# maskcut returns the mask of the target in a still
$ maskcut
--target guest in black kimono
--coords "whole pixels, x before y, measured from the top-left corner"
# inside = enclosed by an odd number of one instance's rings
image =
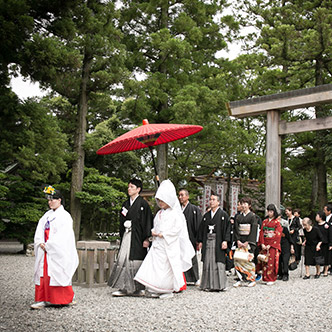
[[[234,263],[236,272],[240,280],[234,284],[234,287],[238,287],[242,285],[246,285],[249,287],[254,287],[256,283],[255,263],[253,261],[255,250],[257,245],[258,227],[258,222],[256,216],[250,211],[251,205],[251,198],[245,197],[241,199],[243,210],[241,214],[237,216],[234,226],[234,240],[236,244],[237,248],[234,255]],[[249,253],[251,258],[247,261],[239,260],[236,259],[237,250],[239,253]]]
[[[233,260],[234,251],[236,247],[234,240],[234,226],[236,218],[240,215],[243,209],[240,201],[238,201],[237,206],[237,211],[234,217],[230,217],[230,240],[228,243],[227,255],[226,262],[226,270],[230,272],[234,267],[234,258]]]
[[[322,211],[318,211],[315,218],[317,223],[317,226],[321,233],[323,238],[321,248],[321,254],[324,258],[324,262],[320,262],[320,266],[324,266],[323,272],[323,276],[326,277],[328,276],[329,260],[329,242],[332,237],[332,226],[327,223],[326,220],[326,216],[324,212]]]
[[[262,219],[257,215],[253,209],[254,208],[250,208],[250,210],[254,215],[257,221],[257,232],[258,236],[257,237],[257,242],[258,240],[258,239],[262,225]],[[257,264],[258,262],[257,258],[259,254],[260,250],[260,249],[257,245],[254,254],[254,263]],[[256,281],[259,281],[261,278],[258,277],[258,274],[256,277]]]
[[[123,296],[127,295],[140,296],[144,296],[144,286],[134,280],[134,277],[146,255],[150,243],[149,240],[151,233],[153,218],[150,207],[146,201],[139,195],[142,189],[142,182],[138,179],[133,179],[129,181],[128,190],[129,199],[123,203],[120,213],[120,231],[121,243],[117,261],[114,265],[107,285],[113,288],[118,288],[119,290],[112,293],[113,296]]]
[[[303,221],[304,234],[305,240],[303,244],[305,247],[304,255],[305,257],[305,275],[303,279],[310,279],[310,266],[316,266],[316,272],[315,279],[319,278],[320,274],[320,266],[316,264],[316,257],[320,256],[321,245],[323,240],[322,234],[319,229],[315,226],[313,226],[313,222],[308,218],[304,218]]]
[[[285,211],[286,214],[288,219],[289,228],[289,232],[292,238],[294,245],[296,260],[298,263],[301,259],[301,248],[302,242],[301,238],[299,234],[299,231],[302,227],[299,217],[295,217],[293,214],[293,211],[291,207],[287,207]]]
[[[326,216],[326,222],[331,228],[332,226],[332,204],[330,203],[329,203],[324,206],[324,209],[323,209]],[[330,264],[329,271],[332,276],[332,240],[332,236],[330,237],[329,238],[329,266]]]
[[[279,259],[279,261],[278,280],[288,281],[289,279],[289,262],[291,253],[294,253],[294,244],[289,232],[288,228],[285,226],[281,227],[283,228],[282,235],[280,243],[281,247],[281,253]]]
[[[332,204],[329,203],[324,206],[323,210],[326,216],[326,222],[330,224],[332,223]]]
[[[180,189],[178,196],[181,206],[184,215],[186,220],[189,238],[196,253],[197,241],[197,236],[202,217],[201,213],[199,208],[189,202],[189,194],[188,190],[184,189]],[[193,283],[199,283],[199,273],[197,257],[196,254],[192,259],[192,268],[185,272],[185,277],[188,284]]]
[[[237,206],[237,211],[234,217],[230,217],[230,221],[231,225],[230,224],[231,230],[231,237],[229,242],[228,243],[228,248],[233,250],[234,248],[235,250],[234,235],[234,226],[236,218],[242,213],[243,209],[240,201],[238,201]]]
[[[201,280],[200,288],[207,291],[216,291],[225,290],[227,286],[226,265],[226,258],[227,242],[230,241],[230,223],[228,214],[220,208],[220,197],[214,194],[212,194],[209,201],[211,210],[204,214],[199,230],[198,235],[199,249],[202,248],[202,252],[203,270]]]

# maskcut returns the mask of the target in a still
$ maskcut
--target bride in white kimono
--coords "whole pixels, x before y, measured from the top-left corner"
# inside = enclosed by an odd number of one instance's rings
[[[192,267],[192,258],[195,253],[189,238],[186,221],[181,209],[174,186],[170,180],[164,180],[159,187],[155,196],[158,205],[161,209],[157,213],[154,219],[154,226],[152,230],[153,242],[149,251],[134,279],[135,280],[146,286],[147,290],[156,297],[160,295],[161,298],[170,297],[182,287],[185,283],[183,273]]]

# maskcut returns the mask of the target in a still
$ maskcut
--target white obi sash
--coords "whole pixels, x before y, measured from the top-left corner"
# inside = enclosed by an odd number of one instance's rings
[[[251,224],[239,224],[239,234],[242,236],[246,236],[250,234],[251,228]]]

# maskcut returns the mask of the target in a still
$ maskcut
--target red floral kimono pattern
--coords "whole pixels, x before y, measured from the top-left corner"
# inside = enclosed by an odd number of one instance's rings
[[[71,303],[73,299],[74,295],[73,291],[72,286],[50,286],[50,278],[48,275],[47,255],[45,252],[44,257],[44,262],[43,277],[40,277],[40,285],[35,285],[35,301],[38,302],[43,302],[43,301],[51,303],[51,304],[64,305]],[[49,222],[45,226],[45,244],[49,237],[50,228]]]
[[[267,282],[272,282],[276,281],[278,273],[280,252],[281,252],[280,242],[282,234],[282,227],[278,219],[265,219],[262,224],[262,227],[259,236],[258,246],[261,248],[262,244],[266,246],[270,246],[269,250],[261,250],[260,252],[263,254],[268,255],[268,259],[267,263],[258,262],[256,267],[258,272],[259,271],[263,270],[263,280]]]

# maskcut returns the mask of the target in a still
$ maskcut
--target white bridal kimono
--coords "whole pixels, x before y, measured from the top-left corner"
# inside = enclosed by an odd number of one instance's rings
[[[192,257],[196,254],[189,239],[186,221],[179,204],[174,186],[170,180],[166,180],[161,183],[155,197],[165,202],[171,208],[159,210],[154,219],[154,228],[151,230],[157,233],[162,233],[162,238],[158,237],[154,237],[151,248],[143,262],[134,279],[144,285],[148,290],[158,293],[170,293],[174,291],[179,291],[184,284],[184,278],[183,273],[191,268],[192,264]]]
[[[62,205],[55,210],[50,210],[45,213],[38,223],[34,239],[35,260],[34,279],[35,285],[40,285],[40,279],[43,275],[44,257],[45,252],[41,249],[39,245],[45,242],[44,238],[45,226],[49,221],[50,225],[50,229],[49,238],[45,246],[47,257],[48,274],[50,277],[50,286],[70,286],[72,283],[72,278],[78,265],[78,257],[75,244],[75,238],[73,230],[73,221],[69,213],[68,213]]]

